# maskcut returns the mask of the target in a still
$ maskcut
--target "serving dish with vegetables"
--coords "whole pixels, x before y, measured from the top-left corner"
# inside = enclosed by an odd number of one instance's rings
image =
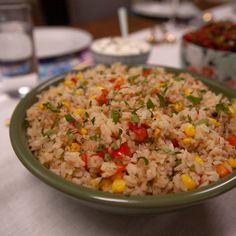
[[[115,63],[109,66],[100,65],[81,71],[73,71],[67,74],[44,83],[28,94],[18,105],[13,115],[10,130],[10,134],[13,147],[20,160],[31,172],[50,185],[90,206],[114,212],[133,213],[140,213],[163,212],[188,206],[217,195],[230,189],[235,186],[236,150],[236,128],[234,92],[213,81],[175,69],[152,66],[129,66]]]

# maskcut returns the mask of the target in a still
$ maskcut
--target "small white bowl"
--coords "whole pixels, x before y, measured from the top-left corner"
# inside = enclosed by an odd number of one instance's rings
[[[150,45],[144,41],[138,40],[128,39],[124,39],[120,37],[109,37],[107,38],[102,38],[94,41],[91,46],[91,49],[94,60],[96,63],[109,64],[113,63],[114,62],[119,62],[127,64],[142,64],[147,62],[151,49]]]

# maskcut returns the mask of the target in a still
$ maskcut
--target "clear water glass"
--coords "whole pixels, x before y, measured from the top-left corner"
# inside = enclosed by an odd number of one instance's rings
[[[35,49],[33,37],[33,27],[31,13],[31,8],[29,4],[25,3],[18,3],[12,4],[1,4],[0,7],[0,91],[9,95],[13,97],[21,97],[25,95],[30,89],[36,85],[38,76],[37,69],[37,61],[35,55]]]

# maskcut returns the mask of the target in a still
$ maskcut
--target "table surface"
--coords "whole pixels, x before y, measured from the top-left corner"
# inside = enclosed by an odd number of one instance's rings
[[[236,196],[236,190],[234,189],[220,196],[199,205],[167,214],[158,215],[134,216],[124,216],[114,215],[97,211],[81,205],[79,203],[46,185],[29,173],[17,159],[12,149],[9,138],[9,129],[5,124],[5,119],[10,117],[18,101],[10,98],[4,94],[0,94],[0,129],[1,137],[0,148],[1,152],[0,161],[0,215],[1,219],[0,228],[0,235],[51,235],[73,235],[96,235],[100,236],[113,235],[203,235],[211,236],[212,235],[229,236],[236,235],[236,206],[235,202]],[[162,64],[176,67],[180,67],[178,58],[179,52],[179,40],[178,43],[171,45],[154,46],[151,55],[149,59],[149,63]],[[231,7],[227,7],[215,9],[214,12],[216,18],[235,17],[231,11]],[[144,38],[150,30],[144,30],[135,33],[129,36],[135,38]],[[179,39],[185,30],[180,30],[171,29]]]

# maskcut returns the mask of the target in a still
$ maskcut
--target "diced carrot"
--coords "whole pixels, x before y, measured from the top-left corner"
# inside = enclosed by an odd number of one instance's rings
[[[216,170],[220,177],[224,177],[230,173],[230,171],[226,168],[224,164],[220,164],[216,166]]]

